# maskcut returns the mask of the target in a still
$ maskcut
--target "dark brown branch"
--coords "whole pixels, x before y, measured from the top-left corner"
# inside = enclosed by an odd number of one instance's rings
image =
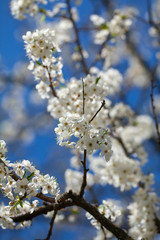
[[[20,215],[13,217],[12,218],[15,223],[26,221],[31,220],[34,218],[43,214],[47,214],[49,212],[54,210],[54,205],[52,204],[50,205],[46,205],[38,208],[31,213],[27,213],[22,215]]]
[[[99,212],[96,207],[87,202],[82,198],[78,197],[80,196],[76,194],[71,191],[67,192],[69,193],[62,194],[65,196],[63,197],[61,202],[57,204],[57,210],[60,210],[66,207],[73,206],[75,205],[80,207],[85,210],[89,213],[105,228],[109,231],[120,240],[133,240],[125,231],[117,226]],[[28,213],[20,216],[14,217],[12,217],[13,221],[16,222],[21,222],[27,220],[32,220],[33,218],[38,216],[42,214],[46,214],[47,212],[52,211],[55,209],[55,205],[51,204],[46,206],[40,207],[32,213]]]
[[[55,203],[55,198],[54,197],[50,197],[45,195],[41,193],[37,193],[36,197],[46,202]]]
[[[83,197],[84,192],[85,188],[87,185],[87,175],[88,169],[86,167],[86,159],[87,151],[85,148],[84,153],[84,158],[82,162],[81,162],[83,166],[83,180],[80,191],[79,196],[82,197]]]
[[[52,234],[52,231],[54,223],[57,213],[57,208],[55,204],[55,208],[52,219],[51,219],[49,231],[47,236],[46,240],[49,240]]]
[[[153,72],[153,74],[151,80],[151,93],[150,95],[151,99],[151,103],[153,114],[154,121],[155,123],[156,131],[158,139],[158,143],[160,146],[160,132],[159,127],[158,120],[155,107],[154,102],[154,86],[155,88],[154,83],[154,79],[156,72],[157,66],[156,66]]]
[[[98,211],[96,207],[87,202],[82,198],[79,198],[79,196],[70,192],[70,196],[73,201],[74,204],[82,208],[88,212],[104,227],[112,233],[120,240],[133,240],[125,231],[113,224],[110,220],[106,218]]]
[[[105,100],[103,100],[103,101],[100,108],[98,110],[94,115],[89,121],[90,124],[94,119],[104,106],[105,104]]]
[[[160,233],[160,220],[156,215],[155,218],[155,222],[157,229],[157,233]]]
[[[81,56],[81,61],[83,68],[84,71],[86,75],[90,73],[89,72],[85,59],[83,54],[83,50],[81,45],[80,40],[78,29],[73,18],[71,9],[71,5],[70,0],[66,0],[67,8],[69,14],[69,18],[72,23],[75,34],[77,46],[78,46],[78,50]]]
[[[28,213],[21,215],[13,217],[12,218],[15,223],[31,220],[36,217],[41,215],[46,214],[51,211],[55,210],[55,204],[51,204],[43,206],[42,206],[34,210],[32,213]],[[60,203],[59,203],[57,207],[57,211],[70,206],[74,206],[73,205],[72,201],[68,200],[67,200]]]

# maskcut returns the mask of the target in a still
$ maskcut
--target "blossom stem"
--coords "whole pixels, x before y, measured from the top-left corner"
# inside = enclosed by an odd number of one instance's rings
[[[104,106],[105,105],[105,101],[104,99],[101,105],[101,106],[90,120],[89,123],[91,123],[94,119]]]

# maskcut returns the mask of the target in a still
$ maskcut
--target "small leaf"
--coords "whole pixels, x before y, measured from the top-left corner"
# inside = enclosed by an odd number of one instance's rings
[[[34,176],[34,172],[33,172],[28,176],[26,177],[28,181]]]
[[[45,9],[41,7],[40,9],[39,7],[39,12],[46,14],[46,10]]]
[[[111,36],[111,38],[115,38],[117,34],[116,33],[112,33]]]
[[[107,30],[108,28],[109,27],[105,24],[101,25],[101,27],[102,30]]]
[[[17,195],[16,198],[18,201],[20,199],[19,195]]]
[[[20,201],[18,202],[21,207],[23,208],[23,203],[24,202]]]
[[[122,15],[121,17],[124,21],[126,19],[126,15]]]
[[[46,17],[46,16],[47,15],[43,14],[40,21],[42,23],[45,21]]]
[[[72,208],[71,211],[73,215],[77,215],[78,213],[78,209],[74,208]]]
[[[38,61],[36,61],[37,66],[38,65],[43,65]]]
[[[97,85],[99,81],[101,77],[99,77],[101,76],[97,77],[95,82]]]
[[[27,171],[25,171],[22,178],[25,178],[26,172]]]
[[[53,51],[51,52],[55,52],[56,49],[54,47],[51,49]]]
[[[75,51],[79,51],[79,46],[77,44],[75,47]]]

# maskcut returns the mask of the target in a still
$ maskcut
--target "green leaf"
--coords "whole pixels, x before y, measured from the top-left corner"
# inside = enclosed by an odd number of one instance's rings
[[[75,47],[75,51],[79,51],[79,46],[77,44]]]
[[[18,202],[21,207],[23,208],[23,203],[24,202],[20,201]]]
[[[45,9],[41,7],[40,9],[39,7],[39,12],[46,14],[46,10]]]
[[[137,120],[136,122],[135,120],[133,123],[133,126],[137,126],[138,124]]]
[[[17,195],[16,198],[18,201],[20,199],[19,195]]]
[[[95,82],[97,85],[99,81],[101,77],[99,77],[101,76],[97,77]]]
[[[34,176],[34,172],[31,173],[31,174],[26,177],[28,181]]]
[[[56,49],[54,47],[51,49],[53,53],[54,51],[55,53]]]
[[[43,65],[38,61],[36,61],[37,66],[38,65]]]
[[[22,178],[24,178],[26,174],[27,171],[25,171]]]
[[[111,38],[115,38],[117,34],[116,33],[112,33],[111,36]]]
[[[42,23],[45,21],[46,17],[46,16],[47,15],[43,14],[40,21]]]
[[[102,24],[101,27],[102,30],[107,30],[108,28],[109,27],[105,24]]]
[[[126,15],[122,15],[121,17],[124,21],[126,19]]]
[[[73,215],[77,215],[78,213],[78,209],[74,208],[72,208],[71,211]]]

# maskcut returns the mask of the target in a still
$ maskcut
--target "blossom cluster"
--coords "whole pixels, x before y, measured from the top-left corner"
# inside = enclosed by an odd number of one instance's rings
[[[120,188],[121,191],[128,190],[132,188],[133,187],[137,187],[142,175],[140,168],[139,163],[131,159],[124,156],[123,154],[119,155],[113,154],[113,155],[110,160],[106,165],[106,163],[102,158],[92,157],[90,157],[90,169],[94,170],[95,175],[97,178],[97,182],[102,185],[104,185],[108,184],[112,185],[116,188]]]
[[[33,70],[33,73],[36,80],[40,81],[40,83],[35,87],[37,88],[39,93],[42,98],[49,98],[50,87],[49,86],[51,85],[56,86],[60,83],[58,82],[63,82],[62,71],[62,66],[61,58],[56,56],[57,52],[61,51],[60,50],[56,42],[55,33],[56,32],[49,30],[51,29],[40,29],[42,30],[37,30],[33,32],[28,31],[23,37],[23,39],[25,43],[26,52],[28,56],[31,60],[29,66],[28,65],[29,70]]]
[[[101,155],[104,155],[107,162],[109,160],[112,153],[111,148],[111,143],[107,131],[101,130],[103,129],[100,130],[93,128],[91,124],[87,122],[85,115],[84,114],[81,118],[78,114],[72,114],[68,113],[68,115],[59,119],[59,123],[57,128],[55,128],[55,131],[58,136],[58,141],[61,146],[66,145],[64,146],[72,147],[76,147],[74,148],[81,150],[79,151],[87,150],[87,154],[92,154],[94,150],[96,150],[100,149],[101,151]],[[76,142],[72,142],[71,139],[72,135],[73,136],[79,139],[78,140],[76,144]]]
[[[144,240],[149,240],[154,238],[157,232],[157,227],[155,223],[156,217],[157,217],[155,213],[159,211],[158,198],[155,192],[150,191],[150,185],[153,184],[153,174],[149,174],[148,176],[144,176],[142,183],[141,181],[141,186],[134,195],[133,198],[134,199],[133,203],[129,204],[128,208],[130,212],[129,219],[130,228],[129,232],[131,236],[135,239],[139,240],[146,239]]]
[[[40,174],[40,171],[35,168],[28,160],[24,160],[21,162],[12,163],[5,159],[5,153],[6,149],[5,147],[5,143],[2,139],[1,142],[0,155],[4,157],[0,160],[0,187],[4,195],[8,197],[11,200],[9,206],[1,206],[2,209],[6,208],[7,210],[5,214],[1,213],[2,214],[1,219],[2,217],[1,225],[4,229],[8,225],[11,220],[10,216],[16,216],[18,212],[22,214],[26,212],[24,205],[28,206],[28,212],[31,212],[38,203],[38,200],[29,203],[25,199],[27,198],[29,201],[32,197],[36,197],[37,194],[41,192],[43,194],[49,194],[54,196],[56,201],[59,196],[60,191],[56,180],[52,175],[50,178],[49,174],[44,175]],[[11,227],[13,227],[12,225],[11,223]],[[24,226],[22,223],[22,227]]]
[[[7,152],[6,145],[5,141],[4,140],[0,140],[0,159],[4,159],[5,157],[5,153]]]
[[[97,30],[95,33],[94,38],[95,38],[94,40],[95,44],[101,44],[106,41],[110,38],[123,38],[128,30],[132,24],[132,22],[131,17],[118,11],[115,11],[115,13],[112,19],[108,22],[102,17],[98,15],[95,14],[90,16],[91,21],[92,21],[95,26]]]
[[[112,200],[103,200],[102,204],[98,206],[98,211],[104,216],[108,219],[109,219],[113,222],[116,222],[116,224],[120,225],[121,223],[123,212],[121,207],[116,204],[116,201]],[[104,233],[102,234],[101,224],[90,214],[88,213],[86,213],[86,216],[89,221],[90,219],[90,223],[98,230],[98,235],[97,237],[99,240],[98,236],[102,235],[104,238]],[[106,230],[104,230],[106,237],[110,238],[111,236],[112,238],[112,233]]]
[[[122,75],[116,69],[111,68],[103,74],[101,71],[94,71],[94,74],[88,75],[83,79],[84,85],[84,94],[82,88],[82,80],[74,79],[76,78],[71,78],[70,82],[66,84],[66,87],[61,88],[57,90],[57,94],[58,98],[50,98],[48,104],[48,110],[53,118],[58,118],[66,116],[66,112],[75,113],[79,114],[81,117],[83,114],[83,94],[85,99],[85,114],[88,122],[100,107],[104,98],[105,100],[105,108],[102,108],[96,117],[92,122],[93,126],[106,128],[107,123],[108,119],[106,116],[108,115],[108,109],[111,105],[111,101],[105,96],[111,95],[119,90],[122,82]]]
[[[26,18],[26,14],[28,13],[32,16],[39,12],[40,10],[38,4],[47,4],[48,1],[46,0],[37,0],[39,1],[33,0],[12,0],[11,3],[11,12],[13,16],[17,19],[21,20],[25,18]]]

